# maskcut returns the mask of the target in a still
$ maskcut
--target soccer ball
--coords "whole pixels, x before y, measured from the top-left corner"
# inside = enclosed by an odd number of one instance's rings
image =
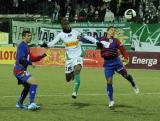
[[[135,16],[136,18],[136,14],[135,10],[131,9],[127,9],[124,14],[125,19],[130,20],[134,18]]]

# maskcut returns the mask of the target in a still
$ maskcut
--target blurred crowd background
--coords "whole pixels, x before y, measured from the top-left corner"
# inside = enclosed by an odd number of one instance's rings
[[[136,22],[155,23],[160,22],[160,0],[0,0],[0,14],[26,14],[26,15],[30,14],[35,15],[46,16],[52,20],[53,22],[56,21],[60,21],[60,20],[65,18],[66,17],[71,21],[78,21],[82,22],[87,21],[96,22],[100,22],[104,21],[105,22],[115,22],[115,21],[119,22],[123,21],[124,12],[128,9],[133,9],[136,11],[137,15],[135,20]]]

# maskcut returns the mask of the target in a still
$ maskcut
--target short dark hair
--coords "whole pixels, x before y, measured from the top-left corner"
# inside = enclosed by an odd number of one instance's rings
[[[116,28],[114,26],[109,26],[107,29],[108,32],[111,28]]]
[[[28,32],[28,34],[32,33],[28,30],[24,30],[22,33],[22,37],[24,37]]]

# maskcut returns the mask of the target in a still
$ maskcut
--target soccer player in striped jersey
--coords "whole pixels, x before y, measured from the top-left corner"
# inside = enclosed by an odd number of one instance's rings
[[[95,44],[99,44],[99,42],[94,38],[90,36],[84,35],[83,35],[79,32],[71,28],[71,27],[68,21],[66,20],[65,20],[61,23],[63,31],[58,34],[54,39],[54,40],[46,44],[41,45],[41,47],[54,47],[55,44],[60,40],[62,40],[65,45],[66,53],[66,60],[65,67],[66,81],[69,82],[71,81],[69,80],[74,80],[74,87],[72,95],[72,98],[76,99],[78,91],[80,84],[80,74],[83,64],[83,58],[84,52],[81,46],[81,39],[82,37],[84,41],[90,41],[90,42]]]
[[[127,73],[127,71],[123,65],[120,58],[119,57],[119,51],[123,56],[126,62],[128,63],[129,61],[128,55],[124,47],[118,39],[114,38],[115,30],[116,29],[112,26],[109,26],[107,30],[107,37],[103,37],[99,39],[100,43],[101,43],[104,45],[98,49],[102,50],[101,51],[101,56],[103,57],[104,61],[104,72],[106,80],[107,80],[106,91],[107,94],[109,99],[109,107],[113,107],[114,106],[113,93],[112,81],[113,77],[115,71],[122,75],[122,76],[130,82],[135,92],[135,93],[139,93],[139,90],[133,78],[130,74]]]
[[[37,83],[36,79],[32,77],[32,76],[27,70],[28,65],[35,66],[32,63],[40,60],[46,56],[46,54],[45,53],[39,56],[33,56],[33,54],[31,54],[28,45],[29,42],[30,44],[32,36],[30,31],[23,31],[22,34],[22,40],[20,44],[18,45],[16,57],[16,61],[13,72],[14,72],[14,76],[17,78],[18,82],[18,84],[22,84],[24,87],[18,100],[16,106],[18,108],[25,109],[36,110],[40,108],[40,106],[35,103],[34,102],[35,97],[38,84]],[[30,94],[29,101],[29,105],[27,105],[23,104],[23,102],[28,94],[28,93]]]

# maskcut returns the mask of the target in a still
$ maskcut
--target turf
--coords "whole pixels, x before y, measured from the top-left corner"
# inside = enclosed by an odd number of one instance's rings
[[[160,117],[159,113],[160,111],[160,81],[159,70],[129,70],[129,73],[133,75],[136,80],[141,92],[139,95],[135,95],[129,83],[123,78],[119,75],[115,73],[114,80],[114,91],[115,109],[110,109],[106,106],[108,105],[107,98],[105,92],[105,88],[106,82],[104,77],[102,68],[83,68],[81,75],[81,85],[79,90],[79,94],[76,100],[71,98],[73,86],[73,82],[65,83],[64,68],[62,67],[49,67],[51,66],[43,67],[29,68],[28,70],[37,80],[39,84],[37,94],[36,102],[42,105],[41,110],[37,111],[33,111],[18,109],[15,106],[18,97],[23,87],[17,85],[17,82],[14,76],[12,71],[13,65],[0,65],[0,115],[0,121],[159,121]],[[25,102],[28,103],[28,97]]]

